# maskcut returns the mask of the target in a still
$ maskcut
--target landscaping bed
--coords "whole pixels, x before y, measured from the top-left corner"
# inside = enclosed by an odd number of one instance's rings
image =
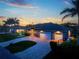
[[[31,47],[37,43],[33,41],[20,41],[22,42],[18,42],[14,44],[10,44],[10,45],[4,48],[8,49],[11,53],[15,53],[20,52],[24,50],[29,48],[30,47]]]

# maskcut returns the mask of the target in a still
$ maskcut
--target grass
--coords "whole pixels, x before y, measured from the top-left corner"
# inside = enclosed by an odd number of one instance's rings
[[[23,41],[13,44],[11,44],[8,46],[4,48],[8,49],[11,53],[15,53],[20,52],[24,50],[29,48],[30,47],[31,47],[36,44],[36,42],[30,41]]]
[[[0,42],[3,42],[11,40],[17,38],[17,36],[9,34],[0,34]]]
[[[21,34],[23,35],[19,35],[19,33],[14,33],[16,34],[12,33],[8,33],[10,34],[0,34],[0,42],[5,42],[11,40],[18,38],[25,37],[27,35]]]

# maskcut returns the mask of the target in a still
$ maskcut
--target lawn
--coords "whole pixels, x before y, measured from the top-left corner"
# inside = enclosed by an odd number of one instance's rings
[[[17,38],[17,36],[16,35],[6,34],[0,34],[0,42],[3,42],[11,40]]]
[[[23,41],[13,44],[11,44],[8,46],[4,48],[8,49],[11,53],[15,53],[20,52],[24,50],[29,48],[30,47],[31,47],[36,44],[36,42],[30,41]]]
[[[19,33],[14,33],[16,34],[12,33],[7,33],[9,34],[0,34],[0,42],[5,42],[11,40],[18,38],[21,38],[27,36],[22,34],[23,35],[19,35]]]

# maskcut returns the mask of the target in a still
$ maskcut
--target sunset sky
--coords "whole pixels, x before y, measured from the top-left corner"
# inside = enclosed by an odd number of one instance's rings
[[[60,22],[61,24],[61,19],[63,15],[60,15],[60,13],[63,9],[67,7],[71,7],[71,4],[67,2],[70,0],[0,0],[0,16],[13,17],[17,17],[22,20],[22,22],[26,23],[30,23],[34,21],[34,23],[36,23],[43,22],[41,23],[46,22],[52,22],[59,23]],[[67,22],[72,20],[72,22],[76,22],[77,22],[77,18],[76,17],[72,18],[68,17],[70,18],[65,19],[64,22]],[[74,20],[75,18],[75,21]]]

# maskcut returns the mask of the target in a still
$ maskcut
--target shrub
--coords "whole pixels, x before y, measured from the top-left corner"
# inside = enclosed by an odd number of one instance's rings
[[[56,49],[57,45],[57,43],[55,42],[50,42],[50,45],[51,49]]]
[[[30,36],[30,33],[26,33],[28,32],[24,33],[25,36]]]

